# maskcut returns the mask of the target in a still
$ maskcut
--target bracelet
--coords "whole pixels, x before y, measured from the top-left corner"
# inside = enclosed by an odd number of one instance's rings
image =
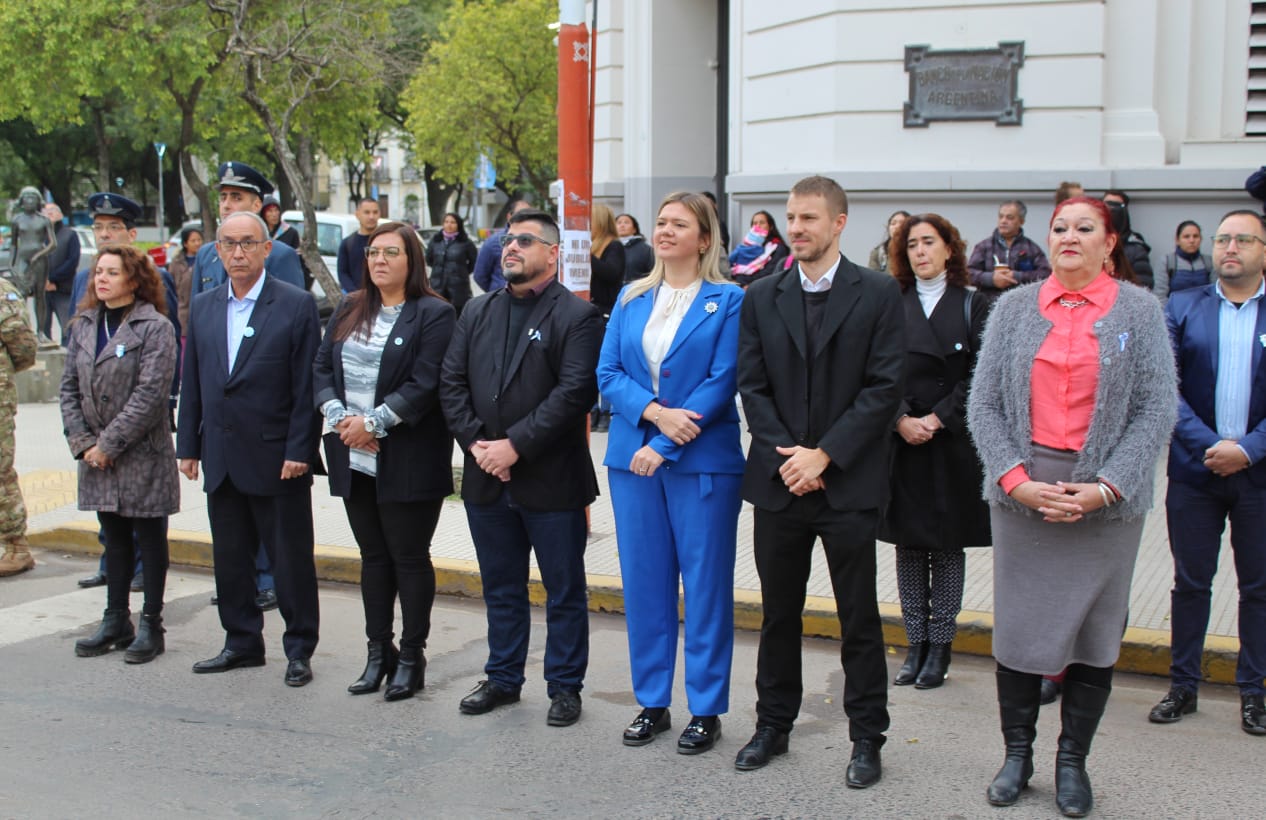
[[[1107,488],[1101,482],[1097,487],[1102,499],[1103,505],[1105,508],[1111,506],[1114,502],[1110,500],[1110,497]]]
[[[657,405],[658,409],[652,423],[658,427],[661,415],[662,415],[664,408],[662,405]]]

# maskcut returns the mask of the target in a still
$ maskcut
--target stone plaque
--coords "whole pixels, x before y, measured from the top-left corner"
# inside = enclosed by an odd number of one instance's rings
[[[999,42],[997,49],[932,50],[929,45],[907,46],[905,50],[905,69],[909,76],[909,99],[904,105],[904,128],[926,127],[933,121],[993,120],[998,126],[1018,126],[1022,123],[1023,102],[1017,97],[1018,71],[1024,60],[1024,42]]]

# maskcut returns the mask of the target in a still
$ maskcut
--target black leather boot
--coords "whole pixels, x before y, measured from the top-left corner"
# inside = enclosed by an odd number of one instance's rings
[[[933,644],[928,645],[927,656],[914,683],[916,689],[927,689],[936,688],[942,685],[947,677],[952,655],[950,644]]]
[[[897,686],[903,686],[913,684],[918,676],[927,656],[928,644],[924,642],[910,643],[907,656],[893,682]]]
[[[1059,738],[1056,762],[1056,800],[1060,811],[1067,817],[1083,817],[1091,812],[1093,805],[1093,794],[1085,766],[1085,762],[1111,690],[1076,681],[1065,679],[1061,703],[1062,732]]]
[[[356,695],[371,693],[378,691],[383,680],[395,671],[398,655],[395,648],[390,641],[369,641],[366,667],[359,679],[348,687],[349,693]]]
[[[106,609],[103,614],[103,618],[95,634],[91,637],[78,640],[75,645],[75,654],[80,657],[91,657],[105,654],[114,649],[122,649],[128,647],[135,639],[135,629],[130,618],[130,611],[126,609]]]
[[[165,640],[163,636],[165,631],[161,614],[148,615],[142,614],[139,620],[139,626],[134,640],[125,653],[124,659],[126,663],[133,664],[148,663],[165,651]]]
[[[395,670],[385,692],[385,700],[392,701],[411,698],[418,689],[424,688],[426,660],[421,648],[401,646]]]
[[[1032,750],[1040,708],[1041,677],[999,669],[996,673],[997,694],[1006,753],[1004,763],[987,790],[987,801],[996,806],[1009,806],[1017,802],[1021,791],[1026,788],[1033,773]]]

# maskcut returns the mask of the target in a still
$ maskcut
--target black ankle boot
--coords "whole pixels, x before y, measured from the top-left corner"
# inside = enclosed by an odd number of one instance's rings
[[[165,651],[164,627],[161,614],[146,615],[142,614],[139,620],[139,626],[134,640],[125,653],[124,659],[126,663],[133,664],[148,663]]]
[[[914,683],[916,689],[927,689],[936,688],[942,685],[947,677],[951,659],[951,644],[930,644],[928,647],[927,656]]]
[[[987,790],[987,801],[996,806],[1009,806],[1017,802],[1021,791],[1026,788],[1033,773],[1032,750],[1040,708],[1040,696],[1041,680],[1039,676],[999,669],[996,673],[996,681],[1002,732],[1006,749],[1004,764]]]
[[[385,700],[392,701],[411,698],[418,689],[424,688],[426,660],[421,648],[409,647],[401,647],[395,672],[390,681],[385,693]]]
[[[913,684],[918,676],[927,656],[928,644],[924,642],[910,643],[907,656],[902,666],[893,681],[894,685],[901,686]]]
[[[1061,702],[1062,731],[1058,743],[1056,762],[1056,798],[1059,809],[1067,817],[1083,817],[1091,812],[1093,805],[1093,794],[1085,766],[1085,762],[1111,690],[1076,681],[1065,679]]]
[[[114,649],[122,649],[128,647],[135,639],[135,629],[130,618],[130,611],[126,609],[106,609],[103,614],[103,618],[95,634],[91,637],[78,640],[75,645],[75,654],[80,657],[91,657],[105,654]]]
[[[378,691],[384,678],[393,673],[396,668],[398,653],[390,641],[369,641],[366,666],[359,679],[348,687],[349,693],[356,695],[371,693]]]

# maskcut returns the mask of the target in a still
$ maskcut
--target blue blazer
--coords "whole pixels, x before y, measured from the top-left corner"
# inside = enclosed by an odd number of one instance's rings
[[[597,371],[600,392],[613,406],[605,463],[608,468],[627,470],[635,451],[648,444],[665,459],[665,467],[688,473],[742,474],[744,466],[736,401],[739,317],[744,291],[736,286],[705,281],[682,321],[661,366],[658,397],[652,390],[649,368],[643,349],[643,333],[651,314],[656,292],[650,290],[625,303],[623,289],[610,316]],[[676,445],[640,414],[652,400],[670,408],[685,408],[702,414],[700,436],[686,445]]]
[[[232,372],[228,367],[226,310],[229,284],[222,285],[193,298],[187,335],[177,438],[177,458],[201,459],[205,492],[213,492],[230,476],[236,488],[245,495],[272,496],[305,491],[312,485],[312,471],[321,468],[317,450],[321,418],[314,409],[312,364],[320,342],[320,326],[315,302],[309,294],[270,276],[266,278],[248,324],[253,332],[242,340]],[[285,460],[308,463],[314,468],[299,478],[282,480],[280,474]]]
[[[1198,486],[1215,477],[1203,464],[1204,451],[1222,439],[1216,431],[1215,393],[1219,356],[1219,314],[1221,303],[1213,285],[1172,293],[1166,305],[1166,318],[1176,357],[1179,379],[1178,419],[1170,447],[1168,473],[1171,479]],[[1259,305],[1252,353],[1252,381],[1248,417],[1248,432],[1239,442],[1253,463],[1245,472],[1256,486],[1266,486],[1266,369],[1262,367],[1266,333],[1266,305]]]

